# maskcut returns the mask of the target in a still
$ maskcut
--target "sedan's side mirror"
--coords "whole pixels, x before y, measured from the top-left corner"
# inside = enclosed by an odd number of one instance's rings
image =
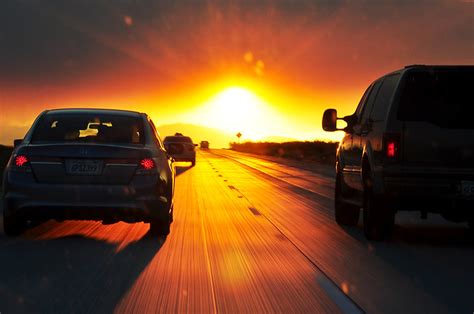
[[[14,142],[14,148],[18,147],[23,141],[23,139],[15,139]]]
[[[337,110],[335,109],[326,109],[323,115],[322,124],[323,130],[330,132],[333,132],[337,130]]]

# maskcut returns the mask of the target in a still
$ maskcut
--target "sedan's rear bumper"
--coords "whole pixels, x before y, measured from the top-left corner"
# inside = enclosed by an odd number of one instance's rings
[[[56,184],[38,183],[32,178],[28,178],[27,174],[18,174],[14,180],[10,180],[5,187],[4,202],[5,215],[19,215],[29,218],[60,219],[99,220],[146,221],[152,219],[167,219],[170,208],[171,195],[165,195],[166,188],[157,175],[142,176],[127,185],[98,185],[76,184]]]

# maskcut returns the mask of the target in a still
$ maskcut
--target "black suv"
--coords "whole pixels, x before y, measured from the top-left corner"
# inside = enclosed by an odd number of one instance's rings
[[[325,110],[323,118],[323,129],[327,131],[343,130],[345,134],[337,151],[336,164],[335,219],[340,225],[357,225],[361,206],[363,210],[364,233],[368,239],[381,240],[390,235],[394,225],[395,213],[399,210],[421,211],[421,218],[426,218],[428,212],[440,213],[445,219],[456,222],[469,222],[470,228],[474,226],[474,66],[438,66],[412,65],[386,75],[378,79],[367,88],[354,114],[338,119],[336,109]],[[340,130],[336,125],[337,120],[344,120],[348,125]]]

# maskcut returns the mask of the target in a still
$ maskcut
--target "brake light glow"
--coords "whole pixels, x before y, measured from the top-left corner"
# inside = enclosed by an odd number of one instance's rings
[[[24,155],[19,155],[15,157],[15,164],[17,167],[21,167],[25,166],[28,162],[29,161],[27,157]]]
[[[388,142],[387,145],[387,152],[386,150],[387,157],[392,158],[394,158],[396,155],[396,143],[394,142]]]
[[[140,163],[141,167],[146,170],[150,170],[154,168],[155,166],[155,161],[154,163],[153,159],[147,158],[143,159],[142,159]]]

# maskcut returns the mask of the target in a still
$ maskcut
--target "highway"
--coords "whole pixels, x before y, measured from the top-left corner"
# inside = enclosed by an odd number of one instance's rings
[[[195,168],[179,167],[176,186],[174,218],[170,234],[165,240],[147,236],[148,225],[143,223],[103,225],[99,222],[81,221],[47,222],[31,228],[18,238],[9,238],[0,232],[0,313],[46,312],[109,313],[189,312],[194,313],[320,313],[472,313],[474,309],[474,247],[466,225],[449,223],[434,215],[422,221],[416,213],[398,214],[393,239],[386,242],[370,242],[364,239],[360,220],[358,227],[340,228],[333,219],[333,190],[334,180],[331,167],[265,158],[223,150],[200,150]]]

